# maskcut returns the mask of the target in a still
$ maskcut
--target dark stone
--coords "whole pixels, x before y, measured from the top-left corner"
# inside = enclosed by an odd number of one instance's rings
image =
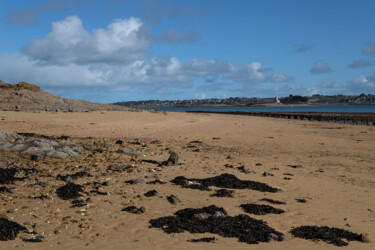
[[[26,228],[15,222],[9,220],[5,218],[0,218],[0,239],[1,241],[14,240],[19,232],[20,231],[26,230]]]
[[[241,242],[245,242],[251,244],[256,244],[260,242],[268,242],[272,239],[275,239],[279,241],[283,241],[283,234],[270,227],[263,221],[254,219],[246,215],[241,214],[236,216],[228,216],[226,211],[222,208],[217,207],[214,205],[197,209],[189,208],[180,210],[174,213],[175,216],[170,216],[153,219],[149,221],[151,228],[159,228],[168,234],[173,233],[183,233],[185,230],[191,233],[208,233],[217,234],[224,237],[235,237]],[[199,214],[205,214],[204,219],[200,218]]]
[[[158,140],[155,140],[150,143],[152,144],[160,144],[162,143]]]
[[[233,195],[234,191],[225,189],[219,189],[218,191],[217,189],[215,193],[210,195],[210,196],[225,197],[233,197]]]
[[[167,200],[172,204],[176,204],[180,202],[179,198],[174,195],[171,195],[167,197]]]
[[[284,210],[272,207],[272,206],[267,205],[249,204],[241,204],[240,206],[245,212],[257,215],[262,215],[271,213],[275,214],[279,214],[284,213]]]
[[[260,199],[260,201],[264,201],[268,202],[272,204],[287,204],[284,202],[275,200],[267,198],[262,198],[264,199]]]
[[[56,190],[58,197],[64,200],[75,199],[81,196],[83,196],[79,193],[84,191],[83,189],[84,187],[80,185],[72,183],[69,183],[64,186],[60,187]]]
[[[170,182],[183,187],[190,188],[190,185],[186,185],[187,181],[192,181],[200,183],[203,186],[209,187],[210,186],[214,186],[222,188],[241,189],[250,189],[263,192],[276,192],[280,190],[270,186],[264,183],[254,181],[244,180],[239,179],[235,176],[231,174],[224,174],[210,178],[202,179],[191,178],[193,179],[188,179],[183,176],[179,176]]]
[[[244,168],[246,167],[243,166],[238,167],[236,168],[241,172],[242,172],[246,174],[250,173],[250,171]]]
[[[341,239],[345,239],[348,241],[361,241],[361,235],[342,229],[336,228],[332,228],[325,226],[321,227],[315,226],[301,226],[291,230],[290,233],[294,236],[300,238],[315,240],[322,240],[327,243],[332,244],[336,246],[346,246],[349,244]]]
[[[171,152],[171,153],[167,161],[167,165],[169,166],[170,165],[177,165],[179,160],[179,156],[178,153],[174,152]]]

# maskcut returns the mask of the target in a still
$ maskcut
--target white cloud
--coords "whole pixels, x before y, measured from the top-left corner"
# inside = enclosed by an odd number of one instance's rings
[[[91,33],[85,30],[81,20],[76,16],[70,16],[61,21],[53,23],[50,33],[43,38],[31,42],[23,48],[23,52],[32,58],[50,64],[58,64],[79,63],[77,64],[104,62],[121,62],[139,59],[142,55],[149,47],[151,42],[141,20],[137,18],[131,18],[122,20],[118,19],[108,25],[107,29],[96,29]]]
[[[353,80],[348,82],[348,88],[354,93],[374,93],[375,91],[375,73],[370,74],[372,75],[366,76],[362,75],[358,77]]]
[[[330,80],[326,80],[322,82],[321,82],[319,86],[324,89],[342,88],[343,86],[343,85],[337,82],[335,82]]]
[[[153,95],[182,92],[196,84],[199,91],[219,91],[225,86],[236,86],[236,91],[251,91],[261,83],[270,82],[287,82],[294,79],[283,72],[275,72],[269,68],[264,68],[260,62],[253,62],[243,66],[236,66],[228,61],[218,60],[205,60],[195,59],[182,63],[178,58],[168,55],[146,58],[153,39],[145,31],[143,23],[140,19],[134,18],[113,21],[107,28],[96,29],[90,32],[85,29],[81,20],[75,16],[70,16],[61,21],[53,23],[50,32],[42,38],[32,41],[22,49],[23,54],[0,54],[0,74],[3,80],[12,83],[16,83],[20,81],[28,81],[50,90],[56,90],[74,93],[79,89],[94,93],[104,93],[135,92]]]
[[[288,82],[294,79],[283,72],[276,72],[274,73],[270,76],[270,81],[273,82]]]
[[[313,74],[322,74],[332,72],[332,70],[329,66],[328,63],[326,63],[320,60],[318,60],[317,62],[316,60],[314,67],[310,69],[310,72]]]

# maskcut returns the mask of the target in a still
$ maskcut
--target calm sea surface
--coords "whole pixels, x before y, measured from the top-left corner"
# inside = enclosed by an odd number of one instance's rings
[[[239,107],[235,106],[225,107],[152,107],[148,107],[143,109],[151,109],[161,111],[176,112],[199,111],[229,112],[237,111],[246,112],[342,112],[365,113],[375,113],[375,105],[323,105],[319,106],[293,106],[271,107]]]

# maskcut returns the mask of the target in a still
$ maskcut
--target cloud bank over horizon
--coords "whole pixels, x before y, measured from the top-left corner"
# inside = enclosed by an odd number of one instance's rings
[[[192,59],[183,64],[178,58],[167,55],[163,55],[155,57],[147,57],[148,50],[157,40],[145,26],[141,19],[132,17],[125,19],[116,19],[105,28],[101,28],[90,31],[85,30],[81,19],[77,16],[68,16],[63,20],[52,23],[50,32],[43,37],[32,41],[24,46],[19,54],[0,54],[0,74],[5,75],[5,72],[14,72],[13,77],[7,78],[14,83],[23,79],[40,84],[44,87],[61,89],[73,87],[78,88],[88,88],[93,87],[109,91],[168,93],[167,88],[176,88],[183,89],[192,87],[191,82],[196,78],[213,79],[238,84],[244,89],[266,82],[276,83],[289,82],[293,81],[293,77],[289,76],[284,72],[270,72],[274,70],[265,70],[260,62],[252,62],[243,66],[236,66],[228,61]],[[182,36],[178,38],[172,38],[180,42],[187,40]],[[163,40],[172,34],[169,32],[161,36]],[[17,73],[21,67],[22,74]]]
[[[195,0],[186,3],[182,1],[124,0],[46,0],[39,2],[20,0],[16,3],[0,2],[0,9],[3,9],[0,33],[3,39],[0,45],[0,79],[10,83],[28,81],[56,94],[68,97],[108,103],[117,101],[151,99],[179,99],[237,97],[267,97],[295,95],[375,93],[375,36],[366,31],[371,26],[365,18],[372,15],[375,5],[368,1],[361,7],[348,2],[339,10],[332,13],[331,8],[322,9],[319,3],[311,2],[298,6],[288,4],[283,15],[278,10],[286,6],[275,0],[256,3],[217,1],[215,5]],[[365,11],[354,19],[349,14],[361,8]],[[343,21],[351,21],[351,26],[343,30],[339,24]],[[307,13],[319,13],[321,19],[312,19]],[[329,6],[337,4],[334,0]],[[270,3],[276,8],[270,9]]]

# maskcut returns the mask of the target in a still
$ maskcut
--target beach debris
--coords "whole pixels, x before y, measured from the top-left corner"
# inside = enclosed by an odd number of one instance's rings
[[[264,199],[260,199],[260,201],[265,201],[272,204],[287,204],[284,202],[275,200],[267,198],[262,198]]]
[[[75,199],[81,196],[80,192],[83,192],[84,187],[82,185],[71,183],[69,183],[65,185],[58,188],[57,188],[56,192],[59,198],[63,199],[64,200]]]
[[[118,140],[114,143],[116,144],[123,145],[124,143],[124,141],[120,140]]]
[[[0,218],[0,239],[1,241],[14,240],[20,231],[26,230],[26,228],[15,222],[9,220],[5,218]]]
[[[167,182],[162,181],[158,179],[156,179],[156,180],[148,182],[145,183],[147,184],[166,184]]]
[[[235,168],[241,172],[247,174],[252,172],[248,170],[245,168],[245,166],[234,167],[232,164],[225,164],[224,166],[227,168]]]
[[[251,244],[257,244],[260,242],[268,242],[272,239],[279,241],[283,241],[283,234],[270,227],[263,221],[254,219],[246,215],[241,214],[236,216],[228,216],[226,211],[222,208],[212,205],[210,206],[196,209],[192,208],[188,208],[180,210],[174,213],[174,216],[170,216],[153,219],[149,221],[151,228],[159,228],[168,234],[173,233],[181,233],[185,231],[192,233],[208,233],[217,234],[224,237],[235,237],[241,242],[245,242]]]
[[[190,180],[183,176],[179,176],[174,179],[174,180],[170,181],[175,184],[185,188],[196,189],[205,191],[209,191],[211,190],[208,186],[199,184],[190,184],[191,182]]]
[[[150,143],[152,144],[154,144],[157,145],[162,143],[158,140],[155,140]]]
[[[205,237],[197,239],[193,239],[187,240],[190,242],[195,242],[193,243],[200,242],[214,242],[212,241],[218,240],[214,237]]]
[[[177,196],[173,195],[171,195],[167,197],[167,200],[172,204],[176,204],[180,202],[180,200]]]
[[[145,193],[144,192],[144,196],[149,197],[155,196],[159,193],[155,190],[151,190],[149,191]]]
[[[240,180],[234,175],[226,173],[221,175],[209,178],[201,179],[194,178],[188,179],[183,176],[179,176],[174,179],[171,182],[177,185],[188,188],[192,188],[191,185],[186,185],[190,181],[199,183],[203,186],[207,187],[211,186],[215,186],[220,188],[243,189],[250,189],[263,192],[276,192],[280,190],[270,186],[264,183],[254,181],[246,180]],[[205,189],[200,189],[203,190]]]
[[[361,234],[361,241],[364,243],[369,243],[370,241],[369,234],[365,233],[363,234]]]
[[[139,156],[141,155],[137,152],[131,149],[119,149],[115,152],[118,153],[129,155],[135,156]]]
[[[261,175],[265,177],[270,176],[275,176],[273,174],[263,171],[265,172]]]
[[[68,175],[64,175],[58,174],[56,178],[58,180],[66,181],[69,182],[73,180],[75,180],[80,177],[91,177],[93,176],[89,173],[85,171],[79,171],[81,172],[77,172],[74,174]]]
[[[305,203],[308,201],[306,199],[300,198],[296,198],[295,200],[300,203]]]
[[[1,168],[0,171],[0,184],[7,184],[14,183],[12,182],[18,178],[16,178],[14,177],[17,172],[18,171],[14,168],[6,168],[8,169]]]
[[[219,190],[215,190],[215,193],[210,195],[211,197],[215,196],[220,197],[233,197],[233,195],[234,191],[225,189],[217,189]]]
[[[295,168],[301,168],[304,166],[300,165],[287,165],[288,167]]]
[[[267,205],[249,204],[241,204],[240,207],[247,213],[249,213],[257,215],[263,215],[271,213],[275,214],[279,214],[284,213],[284,210],[272,207],[272,206]]]
[[[294,236],[300,238],[308,239],[313,240],[321,240],[327,243],[332,244],[336,246],[346,246],[349,244],[341,239],[345,239],[348,241],[362,241],[362,235],[338,228],[332,228],[325,226],[320,227],[316,226],[299,226],[301,227],[294,228],[289,232]]]
[[[11,190],[4,186],[0,186],[0,193],[11,193]]]
[[[122,209],[122,211],[124,211],[135,214],[141,214],[145,212],[146,211],[145,207],[141,206],[143,207],[138,208],[135,206],[129,206]]]
[[[130,180],[124,182],[127,184],[136,184],[141,183],[144,181],[142,179],[138,178],[134,180]]]

